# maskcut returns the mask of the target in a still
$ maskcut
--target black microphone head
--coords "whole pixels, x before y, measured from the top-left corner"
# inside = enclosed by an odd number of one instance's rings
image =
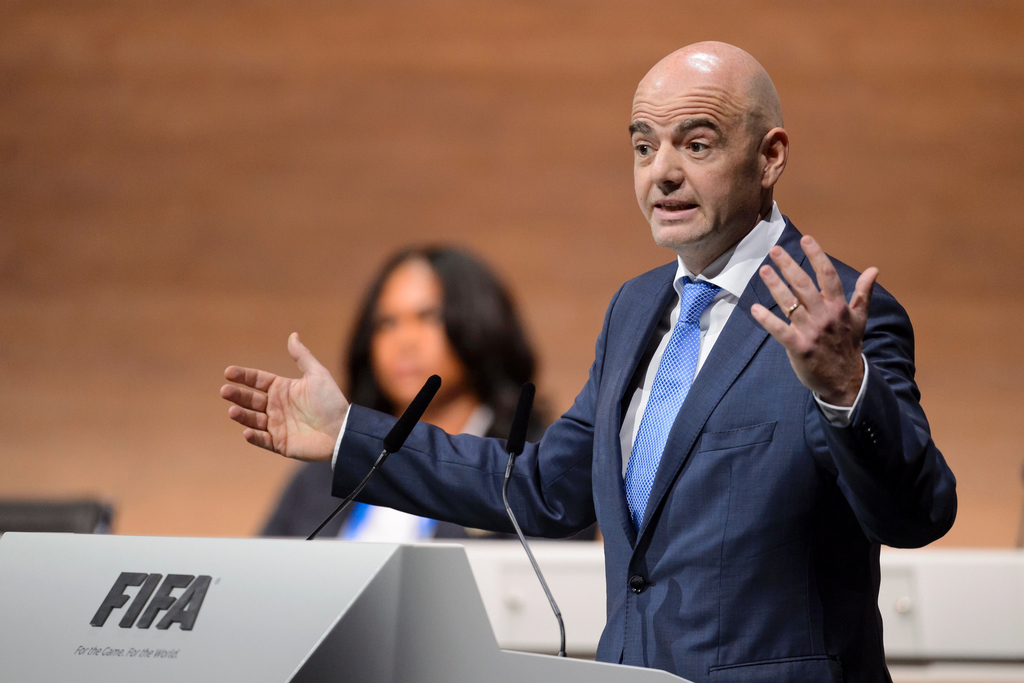
[[[432,374],[390,431],[383,440],[383,448],[389,453],[394,453],[400,449],[416,424],[419,420],[441,385],[441,378],[437,375]]]
[[[507,452],[517,456],[522,453],[525,445],[529,419],[535,395],[535,387],[533,383],[527,382],[522,386],[516,410],[514,414],[507,444]]]

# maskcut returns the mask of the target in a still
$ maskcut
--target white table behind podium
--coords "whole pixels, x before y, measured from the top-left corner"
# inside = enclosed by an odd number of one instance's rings
[[[667,683],[683,680],[666,672],[499,650],[464,551],[460,546],[335,543],[309,543],[295,540],[171,538],[9,533],[0,538],[0,679],[23,682],[78,681],[241,681],[256,683],[332,681],[440,683],[546,681]],[[91,623],[121,572],[210,576],[210,585],[191,631],[176,623],[158,629],[164,609],[148,628],[119,626],[141,588],[127,587],[125,604],[114,609],[101,627]],[[175,588],[169,598],[180,597],[187,589]],[[158,587],[148,602],[161,595]]]

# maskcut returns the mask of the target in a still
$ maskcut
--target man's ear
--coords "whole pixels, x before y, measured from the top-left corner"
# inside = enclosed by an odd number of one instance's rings
[[[775,185],[781,176],[787,162],[789,145],[788,135],[784,129],[779,126],[768,131],[762,140],[759,152],[759,160],[762,166],[761,175],[761,184],[763,189],[770,189]]]

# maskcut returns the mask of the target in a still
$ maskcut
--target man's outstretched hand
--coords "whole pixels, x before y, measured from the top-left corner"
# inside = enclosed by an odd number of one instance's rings
[[[836,406],[852,406],[858,394],[864,371],[861,349],[872,291],[878,272],[876,268],[868,268],[859,276],[848,304],[841,282],[829,258],[813,238],[804,235],[801,245],[815,272],[820,289],[782,247],[774,246],[769,254],[782,273],[784,280],[769,266],[761,266],[760,275],[777,303],[790,320],[789,324],[779,319],[763,306],[756,304],[751,308],[751,314],[785,349],[798,379],[822,400]]]
[[[234,404],[228,410],[229,417],[245,426],[243,437],[250,443],[290,458],[306,461],[330,461],[349,403],[328,371],[299,340],[297,333],[291,333],[287,347],[303,376],[299,379],[284,378],[261,370],[231,366],[225,370],[225,379],[235,383],[221,386],[220,395]]]

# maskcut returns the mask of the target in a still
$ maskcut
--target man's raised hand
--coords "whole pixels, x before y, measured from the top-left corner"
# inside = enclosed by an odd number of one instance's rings
[[[863,379],[864,366],[861,356],[861,349],[871,295],[878,272],[876,268],[867,268],[858,279],[848,305],[840,279],[828,257],[812,237],[803,236],[801,245],[815,272],[820,289],[782,247],[774,246],[769,254],[782,273],[784,280],[769,266],[761,266],[760,275],[777,303],[790,320],[789,325],[758,304],[752,306],[751,315],[784,347],[799,380],[825,402],[837,406],[853,406]]]
[[[261,370],[231,366],[225,370],[225,378],[234,383],[221,386],[220,395],[234,404],[228,410],[229,417],[245,426],[243,437],[250,443],[285,456],[305,461],[331,460],[338,435],[350,404],[328,371],[299,340],[297,333],[289,335],[287,348],[303,376],[299,379],[284,378]]]

